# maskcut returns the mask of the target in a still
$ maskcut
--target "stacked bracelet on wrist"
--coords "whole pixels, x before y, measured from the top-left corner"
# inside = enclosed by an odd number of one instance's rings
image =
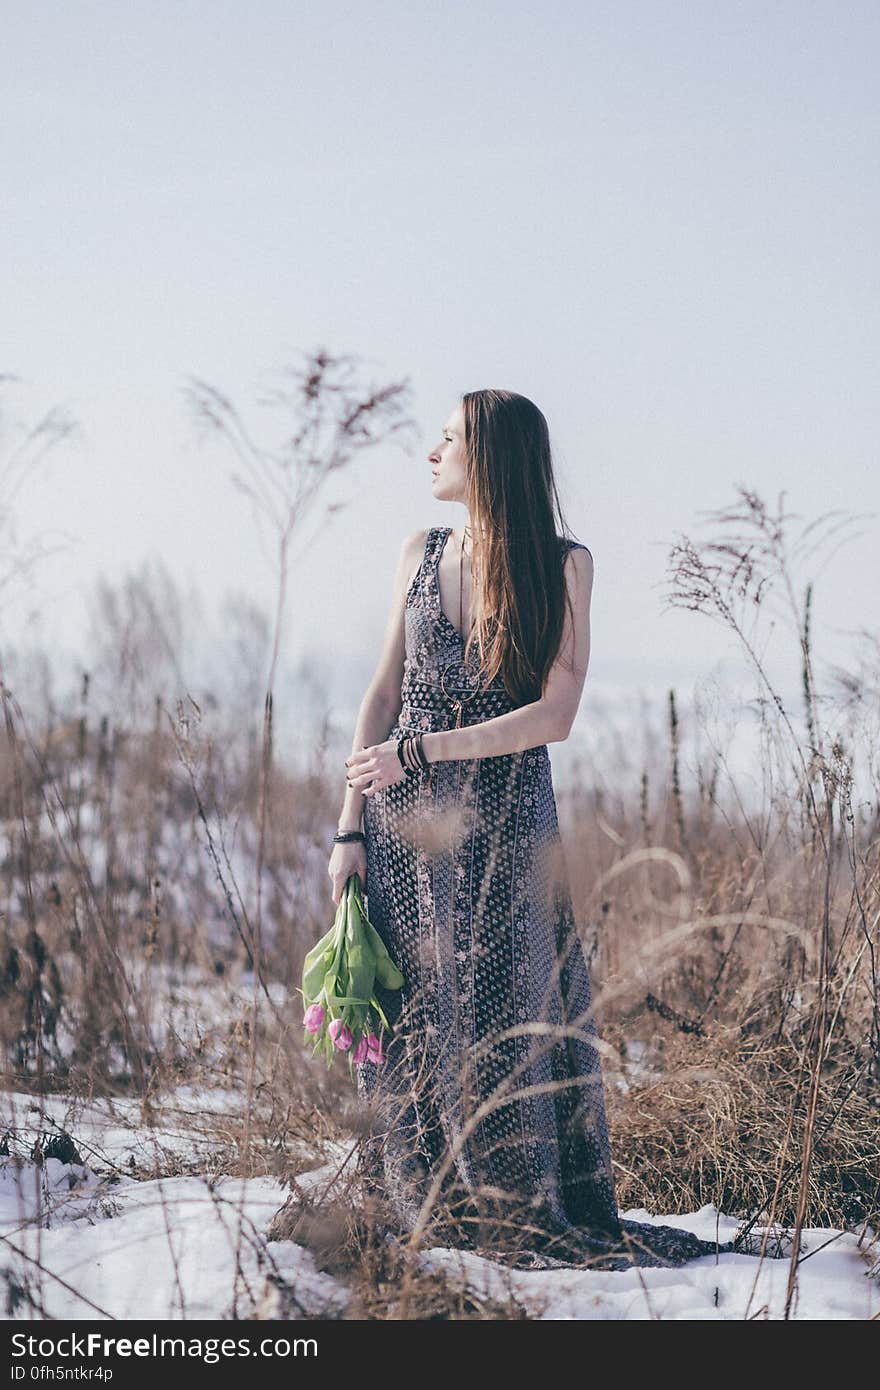
[[[421,770],[427,770],[430,765],[424,753],[422,746],[423,733],[419,733],[415,735],[403,736],[397,740],[397,754],[403,768],[409,774],[414,774]]]

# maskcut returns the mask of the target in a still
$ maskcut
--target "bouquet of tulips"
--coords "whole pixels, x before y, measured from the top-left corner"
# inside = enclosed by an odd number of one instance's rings
[[[373,1010],[385,1029],[390,1028],[387,1019],[374,993],[376,979],[387,989],[401,989],[404,978],[390,957],[383,941],[368,919],[364,909],[359,874],[350,875],[341,894],[333,927],[312,949],[305,958],[302,987],[305,1034],[314,1036],[313,1056],[322,1050],[329,1068],[337,1051],[348,1054],[349,1069],[365,1062],[382,1063],[385,1059],[372,1015]]]

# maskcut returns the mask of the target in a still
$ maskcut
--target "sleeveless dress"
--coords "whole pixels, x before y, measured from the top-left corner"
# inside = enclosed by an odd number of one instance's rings
[[[385,1062],[357,1067],[357,1090],[366,1118],[356,1168],[371,1190],[382,1193],[403,1231],[412,1233],[425,1206],[432,1241],[481,1252],[519,1268],[669,1266],[734,1248],[678,1229],[618,1217],[587,960],[577,933],[561,845],[547,744],[520,752],[479,759],[439,761],[364,799],[367,913],[406,980],[401,991],[376,990],[392,1030],[383,1035]],[[454,729],[461,701],[461,724],[480,723],[516,708],[499,677],[480,693],[474,665],[463,666],[463,639],[441,608],[437,568],[452,527],[429,528],[423,558],[405,599],[406,650],[400,714],[389,735]],[[560,565],[569,547],[580,544],[560,537]]]

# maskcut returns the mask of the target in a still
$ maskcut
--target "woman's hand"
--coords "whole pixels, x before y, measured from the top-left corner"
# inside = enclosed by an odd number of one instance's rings
[[[404,780],[407,774],[400,761],[397,752],[397,741],[389,739],[377,745],[368,746],[354,753],[346,761],[348,784],[366,796]]]
[[[331,894],[334,904],[338,906],[345,885],[351,875],[357,873],[360,877],[362,887],[366,887],[366,851],[363,841],[351,841],[334,844],[328,866],[328,874],[332,882]]]

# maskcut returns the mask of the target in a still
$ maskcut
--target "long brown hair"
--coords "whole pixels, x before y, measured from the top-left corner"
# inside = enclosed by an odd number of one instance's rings
[[[513,391],[484,389],[462,395],[465,428],[466,490],[473,539],[474,595],[474,623],[464,649],[465,662],[476,645],[486,685],[499,674],[511,698],[520,704],[539,700],[561,643],[567,594],[563,568],[564,549],[559,537],[571,538],[563,516],[554,477],[549,430],[545,416],[531,400]]]

